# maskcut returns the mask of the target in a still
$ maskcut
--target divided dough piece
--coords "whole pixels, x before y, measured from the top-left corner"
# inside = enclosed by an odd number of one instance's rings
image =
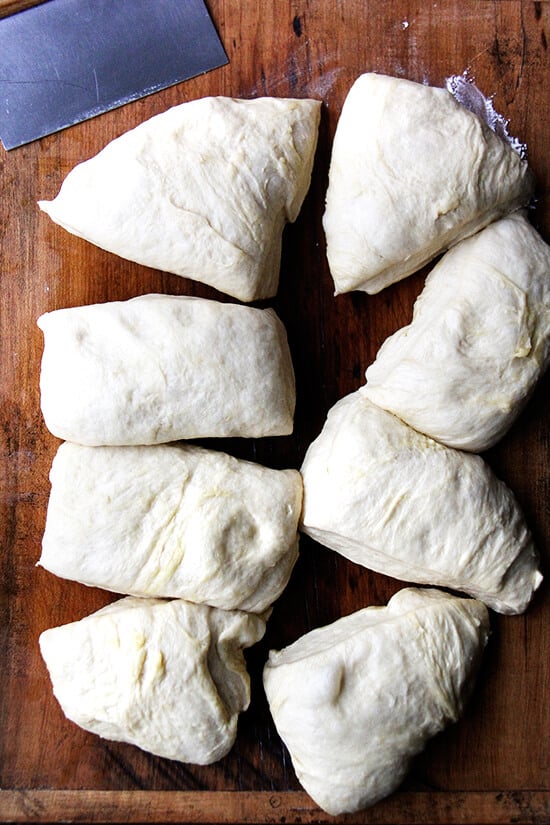
[[[40,649],[49,671],[55,695],[67,717],[81,727],[106,739],[130,743],[159,756],[199,764],[210,764],[226,755],[235,741],[239,713],[247,708],[250,700],[250,684],[242,649],[256,643],[265,633],[265,623],[259,616],[196,605],[179,600],[168,601],[126,597],[79,621],[45,631],[40,637]]]
[[[274,602],[287,584],[298,555],[297,524],[301,509],[302,487],[300,474],[295,470],[273,470],[217,452],[193,446],[88,447],[67,443],[61,445],[53,462],[50,477],[52,485],[40,564],[59,576],[122,593],[144,596],[177,597],[222,608],[262,612]]]
[[[278,287],[282,233],[285,223],[296,219],[310,183],[320,116],[320,101],[267,98],[244,100],[220,97],[208,97],[179,105],[154,117],[109,143],[98,155],[76,166],[68,175],[54,201],[39,201],[39,206],[68,231],[128,260],[203,282],[246,302],[275,295]]]
[[[329,263],[337,294],[357,289],[374,293],[416,271],[442,251],[507,213],[528,203],[534,188],[533,176],[524,160],[482,120],[458,103],[448,91],[392,77],[368,73],[356,79],[345,101],[334,138],[324,219]]]
[[[390,336],[382,346],[374,362],[366,371],[367,384],[363,391],[373,402],[398,416],[416,429],[447,445],[476,452],[489,448],[504,434],[523,407],[550,359],[550,249],[521,213],[516,213],[489,226],[473,237],[460,243],[446,254],[428,276],[424,290],[416,302],[412,323]]]
[[[369,607],[307,634],[280,652],[272,651],[264,670],[264,684],[274,722],[289,751],[300,783],[318,804],[331,815],[359,810],[375,803],[395,790],[404,778],[411,758],[423,749],[428,739],[459,718],[472,688],[489,631],[488,612],[480,601],[459,599],[437,590],[408,589],[400,590],[385,607]]]
[[[302,529],[308,535],[364,567],[407,581],[444,586],[469,593],[501,613],[520,613],[525,609],[542,578],[537,569],[538,557],[529,531],[513,494],[493,473],[481,457],[447,448],[412,429],[396,417],[372,404],[359,390],[341,399],[329,412],[323,430],[309,448],[302,467],[304,487]]]
[[[201,437],[259,437],[292,433],[295,402],[295,380],[285,329],[275,312],[186,296],[146,295],[123,302],[114,302],[57,310],[39,317],[38,324],[44,333],[45,342],[40,382],[42,410],[48,430],[60,438],[92,446],[151,444]]]

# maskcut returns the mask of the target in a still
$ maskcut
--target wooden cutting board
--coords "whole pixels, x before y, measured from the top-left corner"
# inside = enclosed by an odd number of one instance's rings
[[[40,313],[61,307],[122,299],[153,291],[227,299],[209,288],[128,263],[64,232],[38,211],[36,200],[54,197],[67,171],[123,132],[172,105],[205,95],[314,97],[323,100],[323,113],[312,185],[297,223],[285,230],[280,291],[272,303],[287,326],[299,391],[295,435],[286,438],[216,443],[218,447],[274,467],[299,467],[307,446],[318,433],[331,404],[363,383],[365,370],[385,337],[410,320],[413,301],[422,287],[425,271],[373,297],[358,292],[335,298],[327,266],[321,221],[332,138],[343,100],[354,78],[370,69],[440,86],[448,75],[470,69],[480,87],[509,119],[511,132],[529,145],[529,158],[540,185],[532,220],[550,242],[550,104],[547,90],[550,79],[550,3],[527,0],[433,0],[429,2],[340,0],[210,0],[209,7],[231,61],[227,66],[7,154],[0,149],[1,180],[1,419],[0,692],[0,821],[187,822],[331,822],[301,790],[270,718],[261,686],[261,669],[270,647],[282,647],[306,631],[366,605],[384,603],[402,584],[358,567],[304,537],[301,556],[287,590],[276,606],[265,638],[248,656],[252,680],[252,704],[241,720],[236,747],[222,762],[209,767],[184,766],[145,754],[130,746],[102,741],[65,720],[52,694],[48,676],[38,653],[37,638],[42,629],[83,617],[114,598],[111,594],[63,581],[36,567],[49,492],[48,471],[59,442],[46,431],[39,409],[38,380],[42,341],[35,322]],[[550,601],[547,583],[543,584],[526,616],[492,616],[492,635],[477,688],[462,721],[432,741],[397,794],[352,821],[384,823],[540,823],[550,821],[549,789]],[[538,542],[547,576],[550,545],[550,382],[543,379],[523,416],[486,458],[517,495]]]

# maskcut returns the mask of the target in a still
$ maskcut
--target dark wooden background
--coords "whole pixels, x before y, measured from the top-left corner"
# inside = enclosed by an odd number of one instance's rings
[[[46,431],[39,409],[38,380],[42,343],[35,319],[47,310],[162,291],[229,300],[210,288],[123,261],[64,232],[37,209],[36,199],[54,197],[67,171],[121,133],[174,104],[206,95],[315,97],[324,102],[313,182],[298,221],[285,230],[280,290],[273,304],[287,328],[297,377],[298,403],[293,437],[210,444],[273,467],[299,467],[308,444],[318,434],[330,405],[362,384],[364,372],[385,337],[410,320],[413,301],[423,286],[423,272],[370,298],[361,292],[333,297],[321,223],[331,143],[341,105],[353,80],[368,69],[442,86],[446,76],[469,68],[481,88],[510,120],[510,131],[528,144],[530,161],[538,179],[538,200],[531,218],[550,242],[550,65],[546,40],[550,38],[550,3],[527,0],[392,0],[209,0],[208,6],[230,58],[229,65],[12,152],[0,151],[0,331],[1,411],[0,536],[0,820],[189,821],[215,822],[328,821],[301,790],[270,718],[261,685],[261,670],[269,648],[284,646],[304,632],[368,604],[383,604],[402,584],[360,568],[305,538],[291,583],[276,606],[264,641],[248,653],[253,686],[251,708],[241,718],[237,743],[226,759],[211,767],[186,766],[151,756],[130,746],[102,741],[65,720],[54,698],[36,641],[42,629],[85,616],[114,598],[111,594],[61,580],[36,567],[49,490],[48,471],[59,442]],[[369,822],[549,822],[550,597],[544,582],[525,617],[492,616],[493,633],[475,694],[462,721],[435,739],[416,761],[400,793],[355,820]],[[547,578],[550,547],[549,406],[547,377],[513,429],[486,458],[518,496],[539,545]]]

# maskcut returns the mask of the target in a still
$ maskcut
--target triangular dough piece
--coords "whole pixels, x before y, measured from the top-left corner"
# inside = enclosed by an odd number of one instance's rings
[[[358,391],[341,399],[329,412],[323,430],[309,448],[301,470],[304,483],[302,531],[360,565],[406,581],[443,586],[467,592],[502,613],[522,613],[543,576],[537,570],[538,558],[531,536],[515,498],[480,457],[444,446],[417,432],[391,414],[379,408]]]
[[[526,162],[484,122],[458,103],[448,91],[388,76],[370,73],[358,77],[346,98],[334,138],[324,219],[329,264],[337,293],[360,289],[372,294],[412,273],[453,244],[529,201],[534,187],[533,177]]]
[[[250,683],[242,650],[258,641],[265,633],[265,622],[258,616],[239,612],[219,610],[178,600],[168,601],[127,597],[79,621],[45,631],[40,637],[40,648],[51,677],[54,693],[66,716],[81,727],[106,739],[126,742],[163,757],[198,764],[209,764],[223,757],[234,744],[239,713],[247,708],[250,700]]]
[[[121,593],[143,596],[177,597],[222,608],[261,612],[270,606],[285,588],[298,556],[297,525],[302,503],[302,481],[297,470],[274,470],[218,452],[189,445],[163,445],[144,447],[87,447],[65,442],[58,450],[50,472],[51,488],[40,565],[57,575]]]
[[[395,790],[403,780],[411,758],[423,749],[428,739],[459,718],[471,691],[489,631],[488,613],[482,602],[455,598],[441,591],[405,589],[398,592],[385,607],[369,607],[307,634],[280,652],[272,651],[264,670],[264,684],[274,722],[290,753],[299,780],[318,805],[332,815],[357,811],[372,805]]]
[[[268,98],[241,100],[223,97],[208,97],[179,105],[154,117],[109,143],[98,155],[76,166],[68,175],[54,201],[40,201],[39,206],[68,231],[126,259],[203,282],[246,302],[275,295],[278,287],[282,230],[287,221],[295,221],[310,183],[320,115],[320,101]]]
[[[363,391],[373,402],[398,416],[416,429],[447,445],[476,452],[489,448],[503,435],[523,408],[540,376],[550,362],[550,248],[530,225],[524,215],[518,212],[491,225],[473,237],[461,242],[446,254],[428,276],[425,287],[415,305],[412,323],[393,334],[384,342],[374,362],[366,371],[367,384]]]

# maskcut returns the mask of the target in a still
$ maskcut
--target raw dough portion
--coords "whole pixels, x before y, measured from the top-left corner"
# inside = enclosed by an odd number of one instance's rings
[[[537,569],[538,557],[524,518],[511,491],[495,477],[487,464],[478,456],[448,448],[413,430],[393,415],[375,406],[359,391],[343,398],[330,410],[322,432],[308,450],[302,468],[304,487],[302,531],[353,561],[375,571],[407,581],[444,586],[469,593],[501,613],[520,613],[525,609],[542,578]]]
[[[489,631],[488,611],[480,601],[459,599],[437,590],[403,589],[384,607],[369,607],[309,633],[280,652],[272,651],[264,671],[264,686],[277,730],[290,752],[296,773],[304,788],[321,807],[332,815],[360,810],[379,801],[397,788],[406,774],[410,759],[424,748],[426,741],[460,716],[473,684]]]
[[[367,384],[363,393],[378,405],[392,412],[418,430],[447,445],[477,452],[492,446],[508,429],[527,401],[538,379],[550,362],[550,249],[520,212],[495,223],[450,250],[428,276],[424,290],[415,304],[413,322],[385,340],[373,364],[366,370]]]
[[[301,509],[302,487],[300,474],[295,470],[277,471],[196,446],[86,447],[66,442],[60,446],[49,475],[52,485],[40,564],[59,576],[122,593],[144,596],[177,597],[222,608],[261,612],[272,604],[287,584],[298,555],[297,524]]]
[[[324,219],[328,258],[337,293],[358,289],[374,293],[414,272],[446,248],[505,214],[527,203],[533,193],[534,181],[526,162],[483,121],[458,103],[448,91],[397,78],[369,73],[358,77],[346,98],[334,138]]]
[[[40,649],[49,671],[55,695],[67,717],[81,727],[106,739],[127,742],[157,755],[184,762],[210,764],[226,755],[235,741],[239,713],[247,708],[250,700],[250,683],[242,650],[260,640],[265,631],[265,622],[257,616],[235,611],[224,611],[179,600],[168,601],[127,597],[79,621],[45,631],[40,637]]]
[[[123,302],[115,302],[57,310],[39,317],[38,324],[44,333],[45,343],[40,382],[42,411],[49,431],[60,438],[92,446],[159,443],[199,437],[258,437],[292,433],[295,401],[295,380],[285,329],[275,312],[185,296],[145,295]]]
[[[38,204],[55,221],[70,232],[126,259],[207,283],[245,302],[275,295],[278,287],[282,232],[286,221],[295,221],[309,187],[320,118],[320,101],[266,98],[251,100],[210,97],[181,104],[147,121],[108,144],[98,155],[76,166],[67,176],[56,199]]]

